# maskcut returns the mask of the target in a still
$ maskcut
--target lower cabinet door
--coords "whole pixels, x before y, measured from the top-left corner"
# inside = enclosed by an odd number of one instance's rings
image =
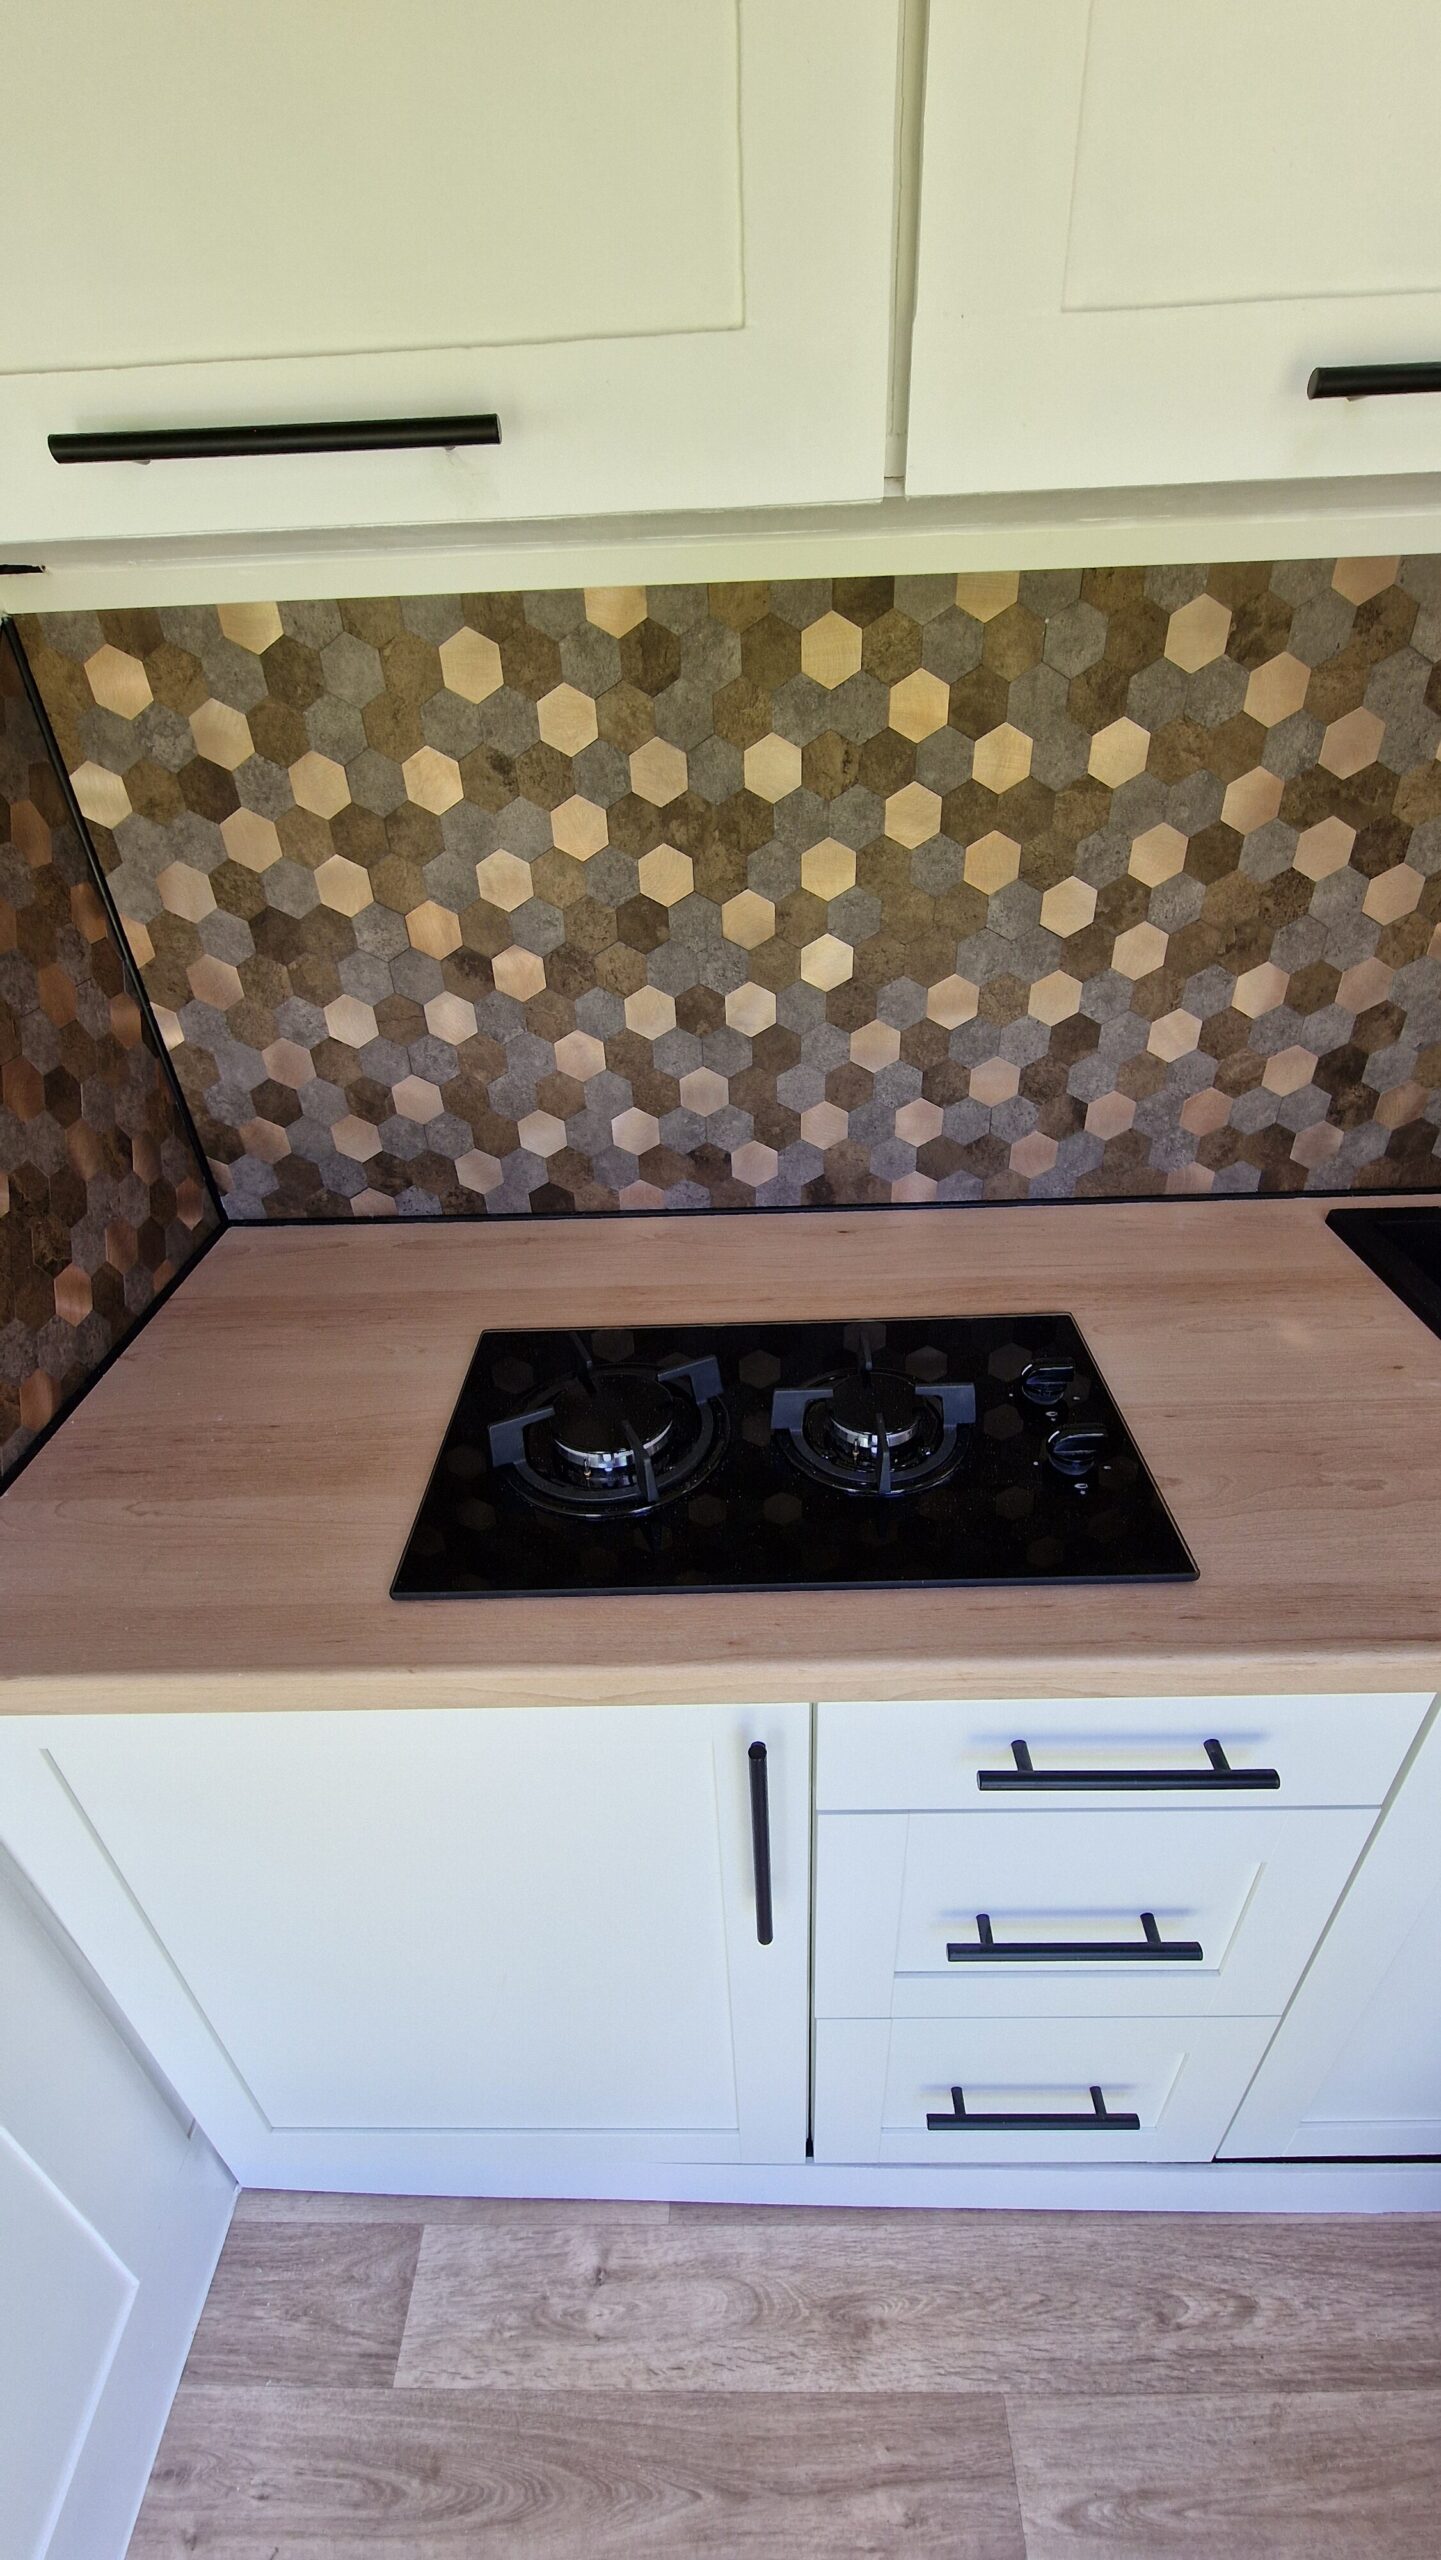
[[[1254,1806],[1232,1810],[1034,1811],[997,1820],[988,1809],[960,1813],[822,1814],[817,1823],[815,2003],[818,2016],[1045,2017],[1060,2011],[1098,2016],[1280,2015],[1366,1843],[1376,1817],[1367,1809],[1261,1810]]]
[[[1066,2017],[1022,2020],[822,2019],[816,2029],[814,2141],[816,2160],[835,2163],[1015,2163],[1206,2160],[1213,2157],[1272,2033],[1274,2020],[1254,2018],[1132,2019]]]
[[[604,2160],[800,2160],[806,2140],[809,1716],[792,1707],[407,1711],[52,1720],[0,1796],[0,1827],[229,2162],[248,2183],[480,2182]],[[768,1782],[770,1923],[767,1939],[752,1817],[752,1765]]]

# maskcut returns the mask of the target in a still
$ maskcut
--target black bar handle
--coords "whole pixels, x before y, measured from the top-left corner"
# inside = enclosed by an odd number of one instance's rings
[[[205,459],[500,444],[502,431],[495,412],[419,418],[53,434],[46,439],[52,459],[61,464]]]
[[[1334,398],[1352,399],[1441,392],[1441,363],[1428,361],[1321,366],[1311,372],[1307,386],[1308,400]]]
[[[976,1914],[978,1943],[948,1943],[946,1950],[949,1963],[1032,1962],[1203,1962],[1203,1947],[1199,1941],[1163,1940],[1153,1912],[1139,1914],[1143,1937],[1138,1941],[996,1941],[989,1913]]]
[[[763,1947],[773,1942],[773,1923],[767,1751],[764,1743],[757,1741],[750,1744],[748,1754],[757,1940]]]
[[[1163,1791],[1211,1792],[1277,1790],[1282,1782],[1275,1768],[1233,1769],[1219,1740],[1210,1737],[1203,1746],[1209,1765],[1205,1770],[1123,1769],[1113,1771],[1072,1769],[1036,1770],[1028,1744],[1022,1738],[1012,1741],[1013,1768],[977,1770],[977,1786],[980,1791]]]
[[[963,2088],[952,2086],[952,2113],[930,2112],[926,2118],[927,2131],[1089,2131],[1100,2130],[1133,2132],[1141,2130],[1139,2114],[1109,2109],[1100,2085],[1092,2084],[1089,2092],[1092,2104],[1090,2112],[973,2112],[966,2108]]]

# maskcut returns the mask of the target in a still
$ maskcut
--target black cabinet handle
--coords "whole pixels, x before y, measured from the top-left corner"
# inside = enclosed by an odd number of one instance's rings
[[[226,458],[500,444],[500,423],[494,412],[451,416],[402,419],[51,434],[46,441],[53,460],[63,464]]]
[[[1343,398],[1348,399],[1441,392],[1441,362],[1400,362],[1326,366],[1314,368],[1307,383],[1307,399]]]
[[[1015,2112],[968,2112],[962,2087],[952,2086],[952,2113],[927,2113],[927,2131],[1083,2131],[1102,2130],[1134,2132],[1140,2130],[1140,2117],[1134,2112],[1109,2110],[1100,2085],[1090,2085],[1091,2111],[1041,2113]]]
[[[1027,1743],[1021,1738],[1011,1743],[1014,1766],[1010,1769],[978,1769],[976,1782],[980,1791],[1182,1791],[1201,1792],[1275,1790],[1281,1785],[1279,1773],[1273,1768],[1233,1770],[1219,1740],[1211,1738],[1203,1746],[1209,1765],[1205,1770],[1124,1769],[1111,1771],[1074,1769],[1036,1770]]]
[[[767,1750],[765,1744],[757,1741],[750,1744],[748,1753],[757,1941],[765,1947],[773,1942],[773,1929]]]
[[[1036,1941],[998,1942],[994,1937],[989,1914],[977,1913],[978,1943],[948,1943],[946,1952],[949,1963],[1032,1962],[1203,1962],[1203,1947],[1199,1941],[1163,1940],[1153,1913],[1141,1912],[1142,1940],[1046,1942]]]

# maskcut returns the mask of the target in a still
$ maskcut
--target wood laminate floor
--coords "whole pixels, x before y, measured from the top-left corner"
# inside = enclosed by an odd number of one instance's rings
[[[129,2560],[737,2560],[903,2554],[924,2560],[1434,2560],[1441,2551],[1441,2217],[1259,2218],[885,2212],[247,2195],[242,2196],[136,2527]]]

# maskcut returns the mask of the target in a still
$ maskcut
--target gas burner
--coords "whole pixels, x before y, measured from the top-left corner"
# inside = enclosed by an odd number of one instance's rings
[[[713,1357],[654,1369],[634,1365],[597,1367],[577,1341],[577,1373],[562,1380],[543,1398],[489,1426],[487,1437],[493,1466],[511,1470],[516,1482],[537,1506],[593,1518],[643,1515],[697,1486],[720,1457],[728,1437],[719,1372]]]
[[[620,1373],[569,1383],[556,1393],[552,1417],[553,1446],[560,1458],[587,1478],[594,1473],[609,1478],[656,1455],[670,1438],[676,1419],[675,1402],[667,1387],[645,1374]]]
[[[778,1390],[771,1402],[772,1431],[785,1437],[788,1452],[807,1473],[855,1495],[896,1496],[939,1484],[953,1474],[962,1456],[961,1433],[975,1422],[975,1393],[970,1384],[918,1383],[902,1372],[873,1366],[869,1345],[862,1335],[856,1367],[827,1374],[804,1388]]]

